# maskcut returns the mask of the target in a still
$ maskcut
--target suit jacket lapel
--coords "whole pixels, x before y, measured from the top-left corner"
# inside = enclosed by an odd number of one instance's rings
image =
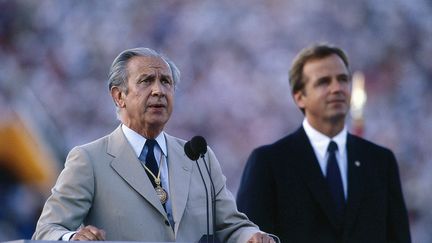
[[[363,194],[363,167],[365,167],[361,164],[365,162],[361,152],[359,146],[356,142],[355,137],[349,134],[348,133],[347,142],[348,166],[348,197],[345,221],[345,225],[349,228],[355,221],[357,214],[358,208],[360,207],[362,194]]]
[[[190,180],[192,169],[192,162],[185,154],[183,148],[184,144],[181,140],[166,134],[166,138],[168,150],[169,178],[170,188],[170,194],[173,212],[173,217],[175,222],[174,231],[177,236],[177,234],[179,225],[183,214],[185,210],[186,204],[188,197],[190,186]]]
[[[333,226],[337,229],[341,229],[342,221],[336,217],[336,213],[334,208],[332,204],[332,199],[327,187],[327,183],[319,165],[319,164],[312,146],[302,126],[294,135],[297,142],[295,146],[294,153],[293,157],[297,159],[297,164],[304,180],[311,192],[313,196],[318,203]]]
[[[114,157],[111,163],[111,167],[136,191],[142,196],[157,210],[167,219],[166,213],[155,192],[150,180],[145,172],[143,167],[133,151],[122,131],[120,126],[108,137],[107,153]]]

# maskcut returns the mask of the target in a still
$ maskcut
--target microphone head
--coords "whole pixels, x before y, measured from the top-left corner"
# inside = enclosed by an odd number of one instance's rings
[[[191,141],[189,141],[185,143],[184,148],[185,153],[188,157],[189,158],[194,161],[198,160],[198,159],[200,155],[199,153],[195,153],[192,149],[191,145]]]
[[[200,155],[204,155],[207,151],[207,143],[203,136],[195,136],[191,139],[190,144],[191,148],[194,153]]]

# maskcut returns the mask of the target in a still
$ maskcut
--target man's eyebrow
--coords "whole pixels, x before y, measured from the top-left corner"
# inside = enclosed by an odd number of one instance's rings
[[[344,73],[342,73],[336,76],[339,78],[350,78],[350,74]]]
[[[168,79],[172,79],[172,76],[167,74],[161,74],[161,77],[164,78]]]
[[[142,79],[154,76],[154,74],[148,74],[144,73],[140,75],[136,78],[139,79],[137,80]]]

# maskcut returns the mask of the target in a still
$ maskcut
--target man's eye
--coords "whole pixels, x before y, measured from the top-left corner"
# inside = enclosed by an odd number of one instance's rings
[[[324,78],[323,79],[319,79],[317,82],[317,86],[320,86],[328,84],[329,80]]]
[[[149,83],[150,81],[150,79],[140,79],[138,83]]]
[[[338,79],[342,82],[348,82],[349,81],[348,77],[342,77]]]
[[[164,84],[170,85],[172,82],[170,80],[166,79],[163,79],[160,81]]]

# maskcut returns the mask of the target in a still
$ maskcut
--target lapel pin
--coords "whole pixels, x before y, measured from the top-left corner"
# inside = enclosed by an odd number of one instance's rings
[[[360,161],[355,161],[355,163],[354,163],[356,167],[360,167],[361,164]]]

